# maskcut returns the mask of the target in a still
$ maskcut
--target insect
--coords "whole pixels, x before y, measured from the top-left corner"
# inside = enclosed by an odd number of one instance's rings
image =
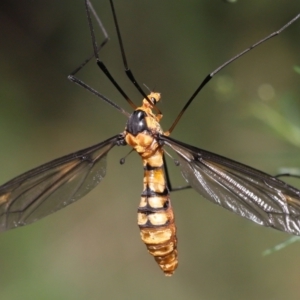
[[[220,66],[206,77],[188,100],[168,131],[163,131],[159,122],[163,116],[157,106],[161,96],[158,92],[152,91],[147,96],[140,86],[128,66],[113,1],[110,2],[126,74],[143,97],[141,106],[136,106],[115,80],[99,56],[100,51],[108,42],[108,35],[90,1],[85,0],[87,17],[92,39],[93,54],[69,76],[70,80],[93,93],[128,117],[125,129],[120,133],[96,145],[62,157],[29,171],[11,180],[0,187],[0,232],[32,223],[50,214],[59,210],[83,197],[103,180],[106,172],[106,156],[113,147],[129,145],[138,153],[142,160],[144,169],[143,190],[138,211],[138,222],[142,239],[164,273],[169,276],[173,274],[178,264],[176,228],[170,198],[171,186],[165,158],[165,146],[172,149],[178,154],[178,162],[183,176],[190,186],[205,198],[258,224],[270,227],[300,236],[300,191],[275,177],[224,157],[186,144],[169,137],[186,110],[201,90],[213,76],[229,64],[258,45],[279,34],[299,18],[299,14],[280,29],[256,43]],[[130,115],[122,108],[74,76],[89,61],[95,57],[99,67],[115,87],[134,110]],[[92,14],[106,38],[98,47],[96,42],[92,20]]]

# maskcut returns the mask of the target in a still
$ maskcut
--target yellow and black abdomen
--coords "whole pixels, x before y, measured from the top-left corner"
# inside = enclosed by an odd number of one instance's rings
[[[140,204],[138,210],[138,224],[140,229],[141,237],[151,255],[153,255],[160,267],[167,276],[171,276],[174,272],[178,264],[177,253],[177,245],[176,228],[174,222],[174,216],[171,204],[169,192],[166,185],[163,167],[163,149],[156,139],[156,135],[163,133],[159,123],[161,117],[155,116],[152,112],[152,105],[144,98],[142,106],[137,108],[132,114],[128,120],[124,134],[126,143],[132,147],[141,157],[143,161],[144,171],[144,181]],[[158,102],[161,94],[152,92],[148,97],[154,103]]]
[[[174,216],[171,204],[169,192],[166,186],[163,170],[163,166],[157,167],[151,167],[147,162],[144,166],[144,189],[141,196],[141,201],[138,210],[138,223],[140,230],[142,240],[145,243],[150,254],[153,255],[156,261],[165,274],[165,275],[169,276],[173,274],[178,264],[177,253],[177,245],[176,228],[174,222]]]

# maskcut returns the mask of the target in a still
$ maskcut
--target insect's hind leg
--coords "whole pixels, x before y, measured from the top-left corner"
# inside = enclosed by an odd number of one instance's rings
[[[103,63],[99,60],[99,53],[102,48],[106,45],[109,40],[109,37],[105,28],[100,19],[89,0],[85,0],[85,4],[88,21],[92,40],[93,48],[93,54],[91,55],[72,72],[68,77],[70,81],[75,83],[92,93],[106,102],[115,108],[128,117],[129,113],[112,101],[91,87],[75,76],[91,59],[96,58],[99,67],[99,61],[104,65],[100,68],[104,73],[121,93],[130,104],[135,107],[135,106],[119,86],[109,72]],[[100,45],[97,45],[91,18],[91,13],[92,13],[97,23],[103,34],[104,38]]]
[[[171,181],[167,165],[167,160],[166,162],[165,154],[163,154],[164,173],[165,175],[166,184],[169,191],[172,192],[179,191],[191,188],[191,186],[187,185],[186,186],[172,187]]]
[[[121,54],[126,75],[136,88],[143,97],[152,105],[153,105],[153,104],[148,97],[139,84],[135,78],[133,73],[129,67],[128,65],[124,47],[121,34],[120,29],[117,18],[116,11],[114,5],[113,0],[110,0],[111,9],[113,14],[114,22],[117,33],[119,43],[119,47],[121,52]],[[153,109],[157,112],[158,116],[162,114],[160,110],[159,110],[154,104]]]
[[[100,51],[107,43],[109,41],[109,37],[107,32],[104,26],[89,0],[86,0],[85,3],[87,14],[88,19],[91,19],[89,12],[90,11],[91,11],[104,37],[104,38],[100,45],[98,46],[95,41],[94,30],[93,26],[92,29],[90,26],[90,30],[94,32],[92,34],[91,32],[93,42],[93,46],[96,45],[93,48],[93,53],[70,74],[69,77],[71,77],[75,75],[92,59],[96,57],[97,58]]]

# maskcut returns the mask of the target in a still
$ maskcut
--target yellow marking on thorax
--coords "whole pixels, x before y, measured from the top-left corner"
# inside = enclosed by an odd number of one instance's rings
[[[158,143],[153,136],[153,134],[163,133],[162,129],[159,122],[163,115],[155,115],[152,110],[155,103],[159,102],[160,98],[160,93],[151,92],[148,98],[153,102],[153,106],[145,99],[143,99],[142,106],[136,108],[136,110],[143,110],[146,114],[145,120],[148,128],[150,132],[143,132],[139,133],[135,136],[125,131],[125,139],[128,145],[132,146],[143,158],[149,158],[153,156],[159,147]]]
[[[152,110],[156,102],[157,103],[159,102],[161,97],[160,93],[152,92],[148,95],[148,99],[153,103],[154,103],[153,105],[150,104],[147,99],[143,99],[142,104],[142,106],[137,108],[136,110],[141,110],[145,111],[147,115],[151,117],[157,122],[158,122],[161,120],[162,116],[161,114],[159,115],[155,115]],[[155,99],[155,102],[154,101]]]

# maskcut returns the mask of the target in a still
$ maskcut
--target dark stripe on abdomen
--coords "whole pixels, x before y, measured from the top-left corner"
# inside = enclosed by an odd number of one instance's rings
[[[146,166],[144,172],[144,184],[145,188],[141,195],[141,201],[138,210],[138,224],[140,229],[141,237],[151,255],[153,255],[158,264],[165,274],[169,276],[173,274],[178,264],[177,253],[177,245],[176,228],[174,222],[174,216],[170,201],[169,192],[166,186],[162,165],[161,167],[155,167],[151,169]],[[151,189],[150,187],[158,187],[160,190]]]
[[[164,196],[164,197],[169,195],[169,192],[167,188],[165,187],[164,191],[162,192],[158,192],[154,191],[147,185],[146,189],[142,192],[141,196],[144,197],[149,197],[147,198],[151,197],[160,196]]]
[[[151,166],[150,164],[146,164],[144,167],[144,170],[149,171],[162,169],[162,166],[156,167],[158,166]]]

